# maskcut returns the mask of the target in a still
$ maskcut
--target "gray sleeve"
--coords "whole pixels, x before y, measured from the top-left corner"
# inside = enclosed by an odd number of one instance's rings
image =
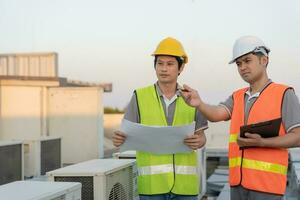
[[[139,112],[136,98],[136,94],[134,93],[132,96],[132,97],[126,109],[125,116],[124,114],[124,119],[125,119],[132,122],[138,123],[140,122],[139,117]]]
[[[196,120],[195,129],[196,131],[200,130],[204,130],[208,128],[208,122],[206,118],[197,110],[196,111],[196,115],[195,122]]]
[[[300,108],[299,101],[293,89],[288,89],[285,93],[283,101],[282,110],[282,117],[283,123],[287,132],[288,132],[294,128],[296,127],[300,127]]]
[[[233,97],[232,95],[230,96],[225,100],[227,101],[221,102],[220,101],[219,105],[224,107],[226,109],[230,116],[230,118],[233,110]]]

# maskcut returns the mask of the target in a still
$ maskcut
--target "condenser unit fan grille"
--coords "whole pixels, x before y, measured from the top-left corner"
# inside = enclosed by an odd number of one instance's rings
[[[132,166],[125,168],[108,175],[107,174],[106,181],[106,198],[109,200],[132,200],[133,198],[133,183],[134,185]]]
[[[117,183],[116,183],[111,190],[109,196],[109,200],[127,200],[126,195],[127,197],[126,192],[123,186],[121,185],[123,184]]]

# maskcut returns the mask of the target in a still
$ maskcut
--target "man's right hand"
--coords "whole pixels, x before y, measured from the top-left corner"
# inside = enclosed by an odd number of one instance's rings
[[[208,120],[212,122],[216,122],[220,121],[229,120],[231,116],[230,115],[230,114],[224,106],[218,105],[216,106],[207,104],[201,100],[201,99],[197,91],[193,89],[186,85],[183,85],[183,89],[179,90],[181,91],[181,94],[185,102],[190,106],[194,107],[205,116]]]
[[[187,85],[184,84],[183,86],[183,90],[182,88],[181,93],[186,103],[191,106],[197,108],[202,102],[202,101],[197,91],[193,89]]]
[[[118,147],[124,143],[126,139],[126,137],[125,133],[122,132],[117,130],[116,132],[115,130],[113,137],[112,136],[113,141],[113,145],[117,147]]]

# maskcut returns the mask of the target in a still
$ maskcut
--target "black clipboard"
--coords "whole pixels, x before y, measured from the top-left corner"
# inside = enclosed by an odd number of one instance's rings
[[[240,129],[240,135],[242,138],[246,138],[245,134],[246,132],[251,133],[255,133],[260,135],[261,137],[266,138],[275,137],[279,135],[280,126],[282,121],[282,118],[279,118],[271,120],[253,124],[241,126]]]

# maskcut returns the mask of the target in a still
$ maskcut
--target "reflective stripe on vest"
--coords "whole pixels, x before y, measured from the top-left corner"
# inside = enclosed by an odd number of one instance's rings
[[[244,157],[242,165],[244,169],[245,168],[264,171],[286,175],[287,173],[287,167],[279,164],[277,164],[261,161],[246,159]],[[236,157],[238,158],[231,158],[229,161],[229,167],[234,167],[241,166],[241,157]]]
[[[173,165],[171,164],[165,164],[167,165],[162,165],[150,166],[142,167],[138,168],[138,174],[141,175],[150,175],[168,173],[173,172]],[[175,169],[175,173],[178,174],[183,174],[196,175],[197,173],[197,168],[193,166],[177,166],[176,164]]]
[[[236,143],[237,142],[238,134],[230,134],[229,143],[234,143],[235,142]]]
[[[137,154],[138,182],[138,190],[139,194],[151,195],[156,194],[161,194],[170,192],[183,195],[197,195],[199,192],[199,177],[197,173],[197,156],[195,151],[183,154],[167,154],[157,155],[145,152],[138,151]],[[158,95],[154,85],[136,90],[137,101],[139,110],[141,124],[148,125],[167,126],[167,122],[159,95]],[[174,113],[173,126],[189,124],[194,121],[196,110],[185,103],[181,96],[176,99],[176,104]]]
[[[149,166],[142,167],[139,167],[138,170],[138,175],[150,175],[159,174],[168,173],[172,172],[173,174],[173,164],[167,164],[163,165]]]
[[[194,175],[198,174],[197,173],[197,168],[194,166],[177,166],[176,164],[175,169],[175,173],[178,174]]]
[[[253,147],[241,150],[239,148],[237,143],[240,127],[246,124],[252,124],[282,117],[281,114],[281,108],[284,95],[285,92],[289,87],[282,85],[271,83],[263,90],[255,101],[250,109],[247,123],[244,122],[244,105],[245,107],[244,96],[247,88],[239,90],[233,93],[233,97],[234,105],[231,120],[229,143],[229,180],[231,186],[241,185],[248,189],[263,192],[283,195],[285,193],[286,185],[286,178],[288,162],[288,153],[286,149],[282,148],[257,148]],[[285,129],[281,123],[279,134],[280,137],[286,134]]]

